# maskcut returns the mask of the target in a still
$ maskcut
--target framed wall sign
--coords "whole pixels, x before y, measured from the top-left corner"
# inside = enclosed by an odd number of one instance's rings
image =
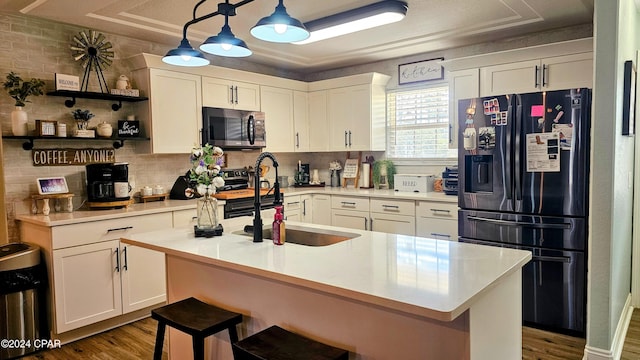
[[[623,96],[622,131],[622,135],[633,136],[635,131],[635,112],[636,100],[635,102],[636,94],[636,70],[635,66],[631,60],[629,60],[624,62]]]
[[[79,91],[80,89],[79,77],[78,76],[62,74],[55,73],[55,90],[62,90]]]
[[[444,73],[443,68],[439,63],[445,58],[435,58],[432,59],[398,65],[398,73],[399,85],[414,83],[433,80],[440,80],[444,78]]]
[[[57,121],[43,120],[35,120],[35,132],[36,136],[56,136],[56,133]]]

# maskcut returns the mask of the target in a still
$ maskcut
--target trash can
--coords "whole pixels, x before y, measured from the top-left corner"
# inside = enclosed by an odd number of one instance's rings
[[[46,279],[44,267],[41,263],[40,247],[27,243],[9,243],[0,246],[0,338],[3,342],[3,346],[0,346],[0,360],[16,358],[33,352],[37,350],[34,345],[34,339],[48,339],[48,333],[46,329],[46,317],[43,312],[45,308],[43,298]]]

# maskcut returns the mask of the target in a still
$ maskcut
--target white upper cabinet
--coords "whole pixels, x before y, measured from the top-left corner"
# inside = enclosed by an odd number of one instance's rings
[[[310,151],[309,114],[308,93],[300,91],[293,91],[293,120],[295,135],[294,151],[299,152],[305,152]]]
[[[449,112],[450,116],[449,143],[449,148],[453,149],[457,149],[458,128],[459,126],[458,101],[462,99],[475,98],[479,96],[480,81],[478,68],[471,69],[467,69],[447,72],[447,76],[449,84]]]
[[[308,107],[309,147],[309,151],[315,152],[328,151],[329,149],[329,140],[328,103],[328,90],[321,90],[317,91],[312,91],[308,93]]]
[[[140,104],[137,108],[138,115],[141,120],[145,132],[151,139],[149,152],[159,154],[190,153],[194,145],[200,143],[200,130],[202,125],[201,76],[160,69],[151,68],[133,71],[134,80],[142,92],[149,97],[150,101]]]
[[[260,86],[256,84],[202,76],[202,86],[203,106],[212,107],[234,109],[252,111],[260,111],[261,102],[260,101]]]
[[[593,83],[593,52],[582,53],[516,62],[490,66],[482,67],[480,71],[481,96],[488,96],[515,93],[523,93],[585,87],[591,88]]]
[[[293,90],[265,86],[261,86],[260,89],[262,105],[262,110],[265,114],[266,143],[267,143],[266,151],[275,152],[293,152],[295,145],[295,139],[293,119],[294,113],[294,99]]]
[[[386,84],[391,77],[376,72],[357,75],[321,81],[309,84],[311,92],[327,90],[326,110],[329,136],[324,138],[328,143],[328,151],[348,151],[352,150],[377,151],[384,151],[386,144]],[[321,115],[323,94],[317,93],[318,97],[310,98],[310,108],[319,109]],[[313,150],[315,139],[319,138],[311,128],[311,146]],[[320,115],[316,115],[310,110],[310,118],[317,117],[319,121]],[[312,119],[309,126],[323,126],[316,124]],[[327,130],[320,129],[320,134]]]

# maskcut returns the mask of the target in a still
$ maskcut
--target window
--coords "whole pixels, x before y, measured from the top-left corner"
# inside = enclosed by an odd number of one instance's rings
[[[439,84],[431,87],[391,92],[387,93],[387,157],[394,159],[449,159],[456,158],[457,154],[456,149],[449,149],[449,86],[445,84]]]

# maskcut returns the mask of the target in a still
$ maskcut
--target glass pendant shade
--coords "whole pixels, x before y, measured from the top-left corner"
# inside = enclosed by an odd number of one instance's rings
[[[178,48],[170,50],[162,59],[162,61],[168,64],[179,66],[194,67],[210,65],[210,61],[204,57],[204,55],[198,51],[192,48],[189,42],[186,38],[183,38]]]
[[[227,57],[246,57],[251,55],[252,51],[249,49],[244,41],[235,37],[229,26],[225,24],[218,35],[209,37],[200,47],[200,50],[210,54]]]
[[[280,0],[279,4],[272,15],[262,18],[250,31],[253,36],[264,41],[280,43],[288,43],[300,41],[307,39],[310,34],[302,23],[298,20],[293,18],[287,13],[282,0]]]

